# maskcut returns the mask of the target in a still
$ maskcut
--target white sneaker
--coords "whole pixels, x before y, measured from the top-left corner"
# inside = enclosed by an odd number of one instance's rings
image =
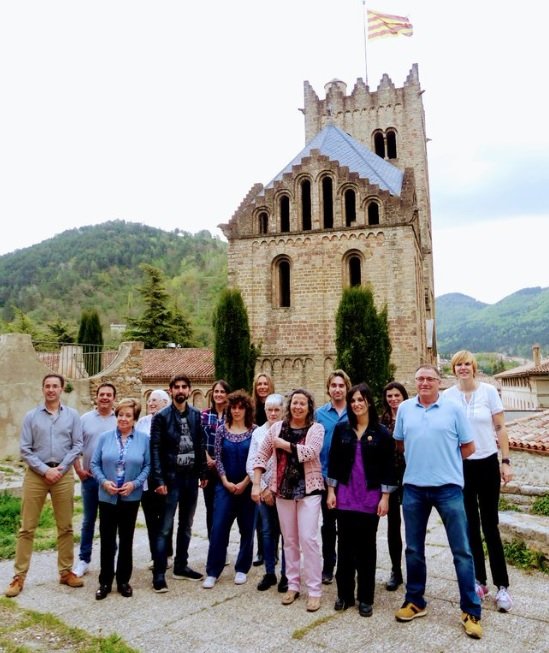
[[[214,587],[218,578],[211,576],[207,576],[202,585],[203,589],[210,589]]]
[[[482,584],[477,580],[475,580],[475,591],[480,600],[482,601],[489,595],[490,591],[487,585],[483,584]]]
[[[89,565],[90,564],[80,559],[74,567],[73,572],[77,577],[81,577],[85,575],[88,571]]]
[[[234,583],[238,585],[246,584],[247,580],[247,576],[245,573],[241,572],[236,572],[234,579]]]
[[[512,600],[510,596],[506,587],[500,586],[496,595],[496,606],[499,612],[507,612],[511,610],[512,606]]]

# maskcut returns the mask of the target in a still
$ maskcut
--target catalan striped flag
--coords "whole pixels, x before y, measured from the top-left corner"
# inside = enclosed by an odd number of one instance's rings
[[[407,17],[385,14],[375,11],[367,10],[368,22],[368,39],[381,38],[395,36],[412,36],[413,32],[413,26]]]

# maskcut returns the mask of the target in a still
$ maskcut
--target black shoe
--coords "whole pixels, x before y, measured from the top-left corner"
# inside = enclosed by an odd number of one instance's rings
[[[258,554],[254,559],[253,562],[253,566],[261,566],[264,562],[263,556]]]
[[[168,587],[164,577],[158,577],[160,578],[153,579],[153,588],[154,592],[159,593],[164,593],[168,591]]]
[[[199,572],[195,571],[188,566],[187,566],[181,570],[174,570],[173,574],[173,578],[178,579],[182,579],[194,581],[199,581],[203,579],[204,575]]]
[[[334,609],[336,611],[343,611],[355,605],[355,603],[354,599],[350,601],[347,601],[339,597],[335,600]]]
[[[363,603],[365,602],[360,602],[358,608],[360,616],[364,617],[368,617],[372,616],[373,612],[373,607],[371,604]]]
[[[263,577],[257,586],[257,590],[262,591],[268,590],[271,587],[277,584],[277,578],[275,574],[271,574],[267,573]]]
[[[389,579],[385,585],[386,591],[396,591],[403,582],[402,573],[400,572],[396,572],[392,571]]]
[[[323,572],[322,575],[322,584],[328,585],[333,583],[333,573],[329,572]]]
[[[277,589],[279,593],[286,593],[288,590],[288,580],[286,576],[282,575],[278,584]]]
[[[101,600],[105,599],[107,595],[111,592],[111,587],[106,585],[100,585],[96,592],[95,596],[96,600]]]
[[[127,598],[132,597],[133,593],[133,591],[132,586],[128,583],[123,583],[118,586],[117,590],[122,596]]]

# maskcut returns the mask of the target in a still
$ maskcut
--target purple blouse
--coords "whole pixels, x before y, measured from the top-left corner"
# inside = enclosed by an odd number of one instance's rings
[[[339,483],[336,489],[337,505],[337,509],[368,513],[377,513],[378,504],[381,498],[381,489],[368,489],[367,485],[362,456],[362,450],[358,441],[357,443],[354,460],[348,482],[347,484]]]

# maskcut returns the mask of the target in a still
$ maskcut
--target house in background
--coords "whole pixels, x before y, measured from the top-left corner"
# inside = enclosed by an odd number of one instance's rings
[[[501,384],[501,397],[505,410],[540,410],[549,408],[549,359],[541,360],[540,345],[534,345],[532,349],[533,353],[533,362],[512,369],[495,375],[495,379]]]

